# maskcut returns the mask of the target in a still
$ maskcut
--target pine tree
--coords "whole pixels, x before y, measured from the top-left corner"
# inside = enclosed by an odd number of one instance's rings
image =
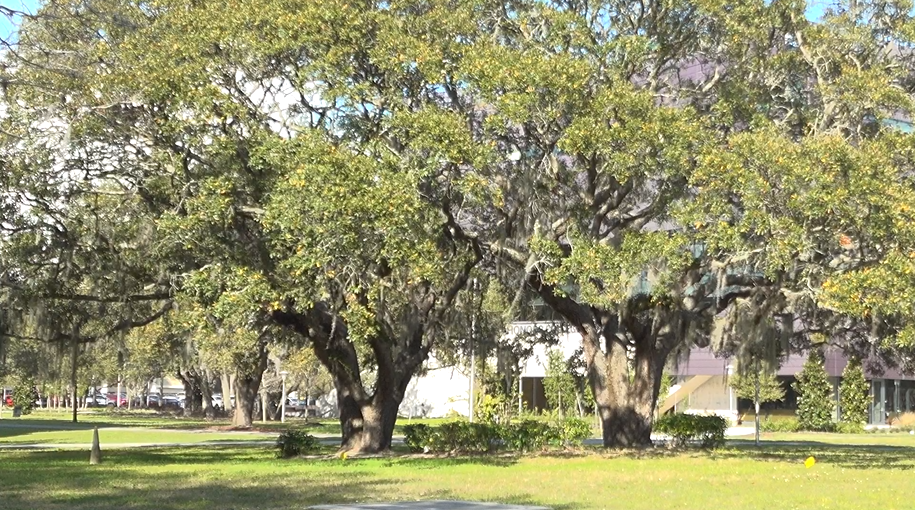
[[[841,417],[843,422],[862,425],[867,422],[867,412],[870,401],[869,392],[869,385],[866,380],[860,360],[851,359],[843,372],[843,377],[840,389],[840,397]]]
[[[835,406],[832,396],[833,389],[825,369],[823,356],[819,351],[813,350],[810,354],[801,371],[797,376],[797,380],[793,387],[798,394],[798,409],[797,414],[800,428],[804,430],[827,431],[834,427],[832,417]]]

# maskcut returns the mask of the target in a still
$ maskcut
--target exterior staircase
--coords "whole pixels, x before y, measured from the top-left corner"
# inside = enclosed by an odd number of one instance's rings
[[[696,375],[674,388],[658,407],[657,412],[662,414],[674,407],[678,403],[687,397],[691,393],[710,380],[714,376],[708,375]]]

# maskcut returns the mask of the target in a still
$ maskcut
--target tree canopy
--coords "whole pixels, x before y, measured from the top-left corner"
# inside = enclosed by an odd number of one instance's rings
[[[480,301],[461,297],[472,278],[480,278],[506,302],[510,321],[520,295],[533,294],[577,331],[606,446],[634,446],[648,442],[665,363],[684,346],[699,343],[744,359],[776,355],[825,337],[851,350],[893,352],[904,360],[915,336],[910,308],[915,230],[911,135],[898,128],[912,118],[913,24],[909,0],[841,3],[816,23],[806,19],[802,3],[787,1],[654,0],[650,1],[437,0],[205,1],[56,0],[21,25],[17,44],[3,55],[0,222],[0,301],[16,336],[71,343],[75,368],[78,347],[168,318],[168,335],[189,388],[216,370],[234,375],[237,425],[250,425],[255,397],[274,354],[309,347],[334,380],[345,448],[373,451],[387,448],[407,386],[434,349],[459,351]],[[147,371],[142,335],[130,333],[119,349],[137,353],[118,368]]]

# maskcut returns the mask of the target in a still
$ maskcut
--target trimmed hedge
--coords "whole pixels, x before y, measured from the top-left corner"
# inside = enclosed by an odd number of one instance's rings
[[[404,425],[404,443],[413,452],[447,453],[451,452],[474,453],[491,453],[498,450],[518,451],[525,452],[538,450],[548,446],[560,447],[581,445],[583,441],[591,435],[591,428],[587,421],[576,418],[567,418],[554,424],[535,420],[525,420],[504,426],[490,423],[472,423],[465,421],[448,422],[436,427],[420,424]]]
[[[430,444],[433,430],[430,426],[423,424],[411,424],[403,426],[404,436],[404,444],[409,448],[411,452],[423,452],[425,447]]]
[[[761,420],[760,425],[760,430],[763,432],[796,432],[800,430],[798,419],[791,416],[790,418],[770,419]]]
[[[671,437],[671,445],[681,447],[693,441],[698,441],[703,448],[716,448],[724,445],[727,422],[722,416],[707,416],[679,413],[680,414],[663,415],[655,422],[654,430],[667,435]]]
[[[280,434],[276,441],[277,457],[284,458],[296,457],[304,453],[318,449],[320,445],[319,441],[313,436],[301,430],[294,429],[290,429]]]

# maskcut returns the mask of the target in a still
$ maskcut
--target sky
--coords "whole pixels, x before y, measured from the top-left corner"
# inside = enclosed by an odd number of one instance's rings
[[[0,0],[1,6],[16,10],[30,12],[35,12],[40,0]],[[819,18],[827,6],[835,3],[835,0],[808,0],[808,17],[814,20]],[[18,20],[10,20],[7,16],[0,15],[0,38],[7,40],[14,30],[14,26],[18,24]]]
[[[17,11],[34,12],[39,4],[38,0],[0,0],[0,6],[2,6]],[[18,24],[18,19],[11,20],[10,18],[4,15],[0,14],[0,38],[6,41],[14,30],[14,24]]]

